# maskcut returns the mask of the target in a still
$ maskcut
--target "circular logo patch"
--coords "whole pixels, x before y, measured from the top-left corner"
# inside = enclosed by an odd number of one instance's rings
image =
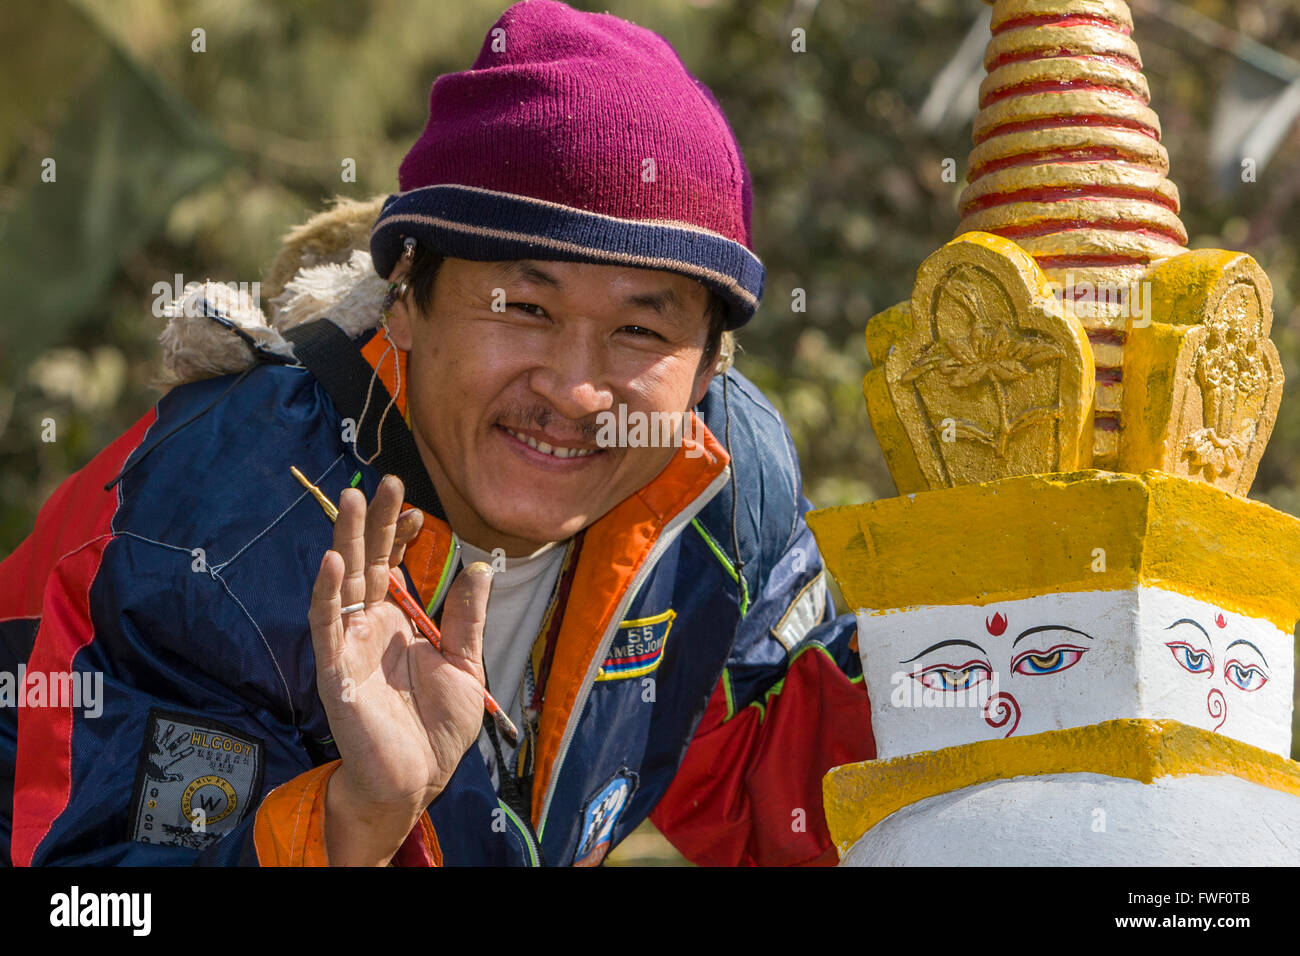
[[[193,780],[182,793],[181,808],[186,819],[193,823],[196,818],[195,810],[202,810],[205,824],[215,823],[223,819],[235,810],[238,800],[235,790],[231,784],[223,778],[215,775],[206,775]]]

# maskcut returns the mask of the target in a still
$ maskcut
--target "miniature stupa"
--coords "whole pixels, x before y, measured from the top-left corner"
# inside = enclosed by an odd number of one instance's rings
[[[900,497],[808,515],[829,569],[854,612],[878,758],[832,770],[825,779],[826,816],[843,861],[852,864],[1260,864],[1300,862],[1300,764],[1290,760],[1295,623],[1300,616],[1300,520],[1245,498],[1274,422],[1282,390],[1267,276],[1248,254],[1188,249],[1124,0],[996,0],[959,236],[921,263],[910,300],[873,317],[865,333],[873,368],[863,383],[868,410]]]

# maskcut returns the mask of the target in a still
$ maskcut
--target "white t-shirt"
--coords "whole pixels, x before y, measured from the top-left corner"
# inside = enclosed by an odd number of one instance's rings
[[[505,570],[494,573],[489,597],[483,640],[484,667],[492,694],[522,733],[523,723],[520,690],[529,656],[562,566],[566,548],[564,542],[552,542],[527,557],[505,559]],[[478,743],[498,791],[500,784],[492,742],[486,731],[481,731]],[[478,560],[492,565],[492,554],[462,541],[460,555],[462,568]],[[513,767],[515,749],[498,733],[504,759]]]

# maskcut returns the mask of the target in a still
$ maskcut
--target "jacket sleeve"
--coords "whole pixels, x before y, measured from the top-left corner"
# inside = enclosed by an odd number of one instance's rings
[[[822,808],[822,778],[831,767],[875,757],[869,707],[857,652],[855,617],[834,617],[820,555],[802,515],[809,506],[805,499],[788,545],[739,625],[733,650],[672,784],[651,815],[652,822],[685,857],[701,865],[827,865],[837,862]]]
[[[325,816],[324,804],[326,783],[341,762],[334,761],[300,775],[270,793],[259,807],[253,825],[253,842],[258,864],[265,866],[328,865],[324,836]],[[393,866],[440,866],[442,861],[440,848],[432,825],[426,812],[393,858]]]
[[[324,796],[329,776],[339,765],[328,741],[307,733],[298,715],[318,705],[309,660],[280,659],[244,611],[231,575],[194,571],[192,552],[114,525],[121,499],[104,488],[148,427],[144,421],[61,486],[43,508],[31,537],[0,566],[0,607],[18,608],[36,622],[35,639],[13,683],[0,679],[0,695],[15,695],[16,735],[11,851],[14,865],[326,865]],[[397,865],[436,865],[441,861],[437,841],[426,814],[393,861]]]

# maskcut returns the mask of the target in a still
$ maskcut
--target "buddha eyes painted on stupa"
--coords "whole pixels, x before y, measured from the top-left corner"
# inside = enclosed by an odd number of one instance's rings
[[[1271,682],[1266,657],[1257,644],[1243,637],[1234,638],[1224,647],[1221,655],[1216,653],[1216,646],[1229,638],[1227,618],[1220,612],[1213,617],[1217,636],[1193,618],[1180,618],[1165,629],[1178,636],[1165,642],[1175,661],[1182,670],[1211,684],[1205,699],[1204,708],[1212,723],[1211,729],[1217,731],[1226,725],[1230,714],[1229,699],[1218,685],[1223,684],[1235,698],[1239,693],[1253,694]],[[1240,701],[1232,710],[1245,705],[1247,699],[1239,697]],[[1218,660],[1223,660],[1221,667],[1215,667]],[[1270,700],[1277,695],[1269,693]]]
[[[994,604],[913,607],[885,613],[859,613],[859,633],[875,725],[894,736],[898,753],[1011,736],[1019,737],[1119,718],[1174,720],[1277,750],[1289,739],[1290,720],[1288,636],[1267,620],[1227,614],[1214,605],[1175,592],[1139,587],[1113,590],[1060,592]]]
[[[983,646],[971,640],[951,639],[932,645],[913,657],[899,662],[903,665],[920,661],[922,665],[908,675],[930,690],[949,692],[968,691],[993,678],[995,669],[990,655]],[[1011,643],[1011,654],[1007,673],[1028,676],[1040,676],[1058,673],[1076,665],[1089,648],[1076,642],[1076,638],[1092,640],[1092,636],[1074,628],[1054,624],[1034,626],[1022,632]],[[969,648],[979,652],[980,657],[957,663],[946,661],[923,662],[922,660],[946,648]],[[998,613],[992,619],[986,618],[986,629],[995,638],[1005,633],[1006,617]],[[1032,637],[1036,639],[1031,646],[1015,650],[1021,641]]]
[[[1216,674],[1214,644],[1209,631],[1195,620],[1182,617],[1165,630],[1177,629],[1178,638],[1164,642],[1175,660],[1182,669],[1192,674],[1212,678]],[[1243,638],[1238,638],[1227,645],[1223,652],[1225,657],[1236,648],[1238,654],[1225,660],[1221,672],[1225,683],[1245,692],[1254,692],[1263,688],[1270,680],[1267,662],[1264,654],[1256,644]],[[1215,618],[1218,628],[1227,628],[1226,620],[1220,612]]]
[[[892,707],[974,708],[974,717],[1007,738],[1016,733],[1021,724],[1022,705],[1014,694],[999,689],[1000,677],[1036,677],[1057,675],[1075,666],[1091,648],[1080,641],[1093,641],[1092,635],[1062,624],[1037,625],[1025,629],[1006,644],[1001,639],[1007,636],[1008,616],[1000,612],[984,618],[984,628],[995,642],[992,652],[976,641],[960,638],[939,641],[899,664],[916,664],[916,669],[893,674]],[[1027,688],[1019,694],[1041,710],[1041,701],[1054,695]],[[1005,669],[995,666],[992,660],[1007,661]],[[917,686],[923,689],[918,693],[908,691]]]

